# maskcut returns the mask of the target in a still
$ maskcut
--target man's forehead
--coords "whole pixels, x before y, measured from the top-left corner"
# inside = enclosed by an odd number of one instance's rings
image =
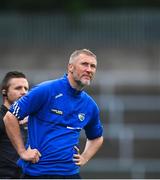
[[[81,55],[77,56],[77,59],[84,61],[86,60],[87,62],[89,60],[95,62],[96,64],[97,60],[95,59],[96,58],[90,55],[84,54],[79,54]]]
[[[11,81],[8,82],[8,85],[18,85],[16,86],[22,85],[28,81],[24,78],[13,78],[9,80]]]

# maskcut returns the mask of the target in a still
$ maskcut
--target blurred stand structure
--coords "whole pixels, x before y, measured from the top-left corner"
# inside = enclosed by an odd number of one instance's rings
[[[82,177],[91,179],[98,178],[160,178],[160,78],[160,11],[155,9],[144,9],[119,9],[104,11],[90,11],[82,13],[77,16],[60,13],[27,13],[0,13],[0,53],[1,55],[0,78],[8,71],[13,69],[24,71],[31,83],[35,84],[45,80],[55,78],[63,74],[67,64],[70,53],[75,49],[84,48],[90,49],[96,53],[98,58],[98,72],[91,89],[87,89],[96,100],[100,107],[101,111],[101,116],[104,126],[104,130],[105,142],[102,148],[95,157],[87,165],[82,168]],[[83,146],[84,137],[82,132],[81,145]]]

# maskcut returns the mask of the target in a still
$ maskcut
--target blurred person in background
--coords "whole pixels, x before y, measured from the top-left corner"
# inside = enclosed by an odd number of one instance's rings
[[[34,87],[24,96],[15,102],[11,107],[4,118],[4,120],[7,132],[20,157],[18,164],[22,167],[24,173],[22,178],[32,179],[36,178],[51,179],[81,179],[79,172],[81,166],[85,165],[95,154],[99,149],[103,142],[103,129],[100,120],[98,107],[94,100],[83,90],[85,86],[88,86],[96,73],[97,63],[96,55],[86,49],[81,49],[73,52],[70,57],[68,65],[67,74],[60,78],[55,80],[46,81]],[[28,115],[28,142],[26,147],[25,147],[20,133],[18,120],[25,118]],[[82,153],[81,154],[78,147],[81,128],[84,129],[87,137],[86,144]]]
[[[25,95],[28,90],[29,86],[28,82],[25,75],[21,72],[15,71],[11,71],[7,73],[2,81],[1,86],[1,93],[3,97],[3,103],[0,107],[0,178],[5,179],[16,179],[20,178],[21,173],[21,169],[17,166],[16,161],[17,161],[19,157],[15,149],[9,139],[6,132],[5,127],[3,120],[3,118],[7,112],[13,102],[18,99],[22,96]],[[26,134],[26,131],[25,126],[21,125],[21,131],[23,132],[23,136],[27,135]],[[22,124],[26,123],[26,119],[18,122]]]

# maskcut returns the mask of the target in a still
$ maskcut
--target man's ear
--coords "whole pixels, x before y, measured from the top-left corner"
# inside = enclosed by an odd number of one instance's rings
[[[68,64],[68,71],[72,73],[73,73],[73,64]]]
[[[7,96],[7,92],[4,88],[2,91],[2,95],[5,96]]]

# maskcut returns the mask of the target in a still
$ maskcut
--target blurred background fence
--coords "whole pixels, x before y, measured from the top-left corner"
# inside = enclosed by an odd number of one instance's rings
[[[82,177],[91,179],[98,178],[160,178],[160,12],[158,8],[131,8],[133,9],[119,8],[121,9],[96,10],[92,10],[77,14],[39,12],[25,12],[21,13],[17,11],[0,11],[0,81],[8,70],[16,70],[23,71],[27,76],[30,82],[31,86],[44,80],[56,78],[65,73],[70,54],[76,49],[83,48],[87,48],[96,53],[98,60],[98,66],[97,75],[91,86],[87,90],[95,99],[101,110],[101,117],[103,124],[105,141],[103,146],[97,154],[86,166],[82,167],[81,171]],[[84,145],[85,135],[82,132],[81,141],[81,149]]]

